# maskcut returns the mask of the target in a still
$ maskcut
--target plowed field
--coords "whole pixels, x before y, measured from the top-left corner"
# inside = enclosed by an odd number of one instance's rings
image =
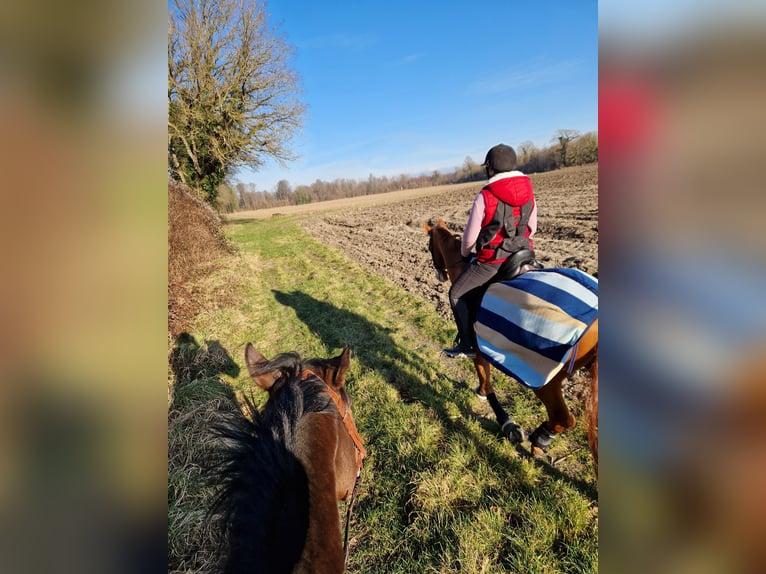
[[[422,222],[442,218],[453,231],[462,233],[474,196],[481,188],[481,182],[352,198],[345,208],[342,202],[333,202],[332,211],[319,211],[321,204],[316,204],[313,217],[304,219],[302,224],[309,234],[326,244],[334,246],[374,274],[385,277],[412,293],[432,301],[441,315],[451,318],[447,294],[449,284],[436,280],[427,246],[427,239]],[[537,257],[546,267],[574,267],[591,274],[598,273],[598,165],[588,165],[531,175],[538,207],[538,231],[534,238]],[[290,214],[290,208],[281,208],[279,213]]]

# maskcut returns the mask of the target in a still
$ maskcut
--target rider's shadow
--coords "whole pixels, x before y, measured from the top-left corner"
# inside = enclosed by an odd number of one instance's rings
[[[234,378],[238,376],[240,368],[220,342],[215,340],[208,340],[201,346],[194,337],[188,333],[184,332],[177,337],[170,356],[170,365],[175,375],[177,382],[181,384],[187,383],[201,377],[214,377],[220,374],[226,374]]]
[[[348,343],[355,354],[355,358],[362,366],[382,374],[387,382],[397,391],[401,400],[405,403],[419,402],[427,406],[436,414],[446,430],[471,437],[477,450],[495,466],[516,467],[521,461],[489,447],[473,436],[473,431],[465,424],[465,420],[477,420],[486,432],[497,434],[496,424],[476,414],[470,403],[474,397],[467,397],[465,401],[448,399],[442,395],[431,385],[423,382],[422,376],[411,374],[427,372],[428,366],[416,353],[403,350],[392,338],[390,329],[373,322],[358,314],[335,306],[299,291],[287,292],[273,290],[275,298],[279,303],[293,309],[300,320],[323,341],[328,348],[338,348]],[[598,496],[592,485],[584,481],[567,476],[555,468],[538,461],[544,472],[554,478],[566,480],[585,496],[594,500]],[[455,403],[463,417],[456,417],[449,403]],[[462,387],[467,385],[453,381],[454,385]],[[524,451],[517,448],[517,452],[524,456]]]
[[[223,395],[234,401],[235,397],[233,390],[219,379],[217,375],[224,374],[236,379],[241,369],[228,352],[217,340],[206,340],[202,345],[189,333],[184,332],[177,337],[169,358],[169,363],[175,377],[174,385],[168,390],[171,394],[171,408],[183,410],[187,408],[183,401],[178,401],[178,391],[196,381],[205,379],[208,385],[215,388]]]

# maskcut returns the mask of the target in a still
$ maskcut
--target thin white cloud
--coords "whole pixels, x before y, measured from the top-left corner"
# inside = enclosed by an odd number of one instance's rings
[[[549,83],[553,83],[568,79],[574,75],[580,67],[577,62],[569,61],[561,62],[541,62],[528,64],[524,66],[516,66],[504,70],[500,70],[485,80],[472,84],[468,89],[468,93],[472,95],[494,95],[514,90],[526,89],[531,87]]]
[[[416,54],[411,54],[404,57],[400,60],[400,63],[404,64],[408,64],[416,61],[424,57],[426,55],[423,53],[414,53]]]
[[[296,41],[295,45],[300,48],[315,49],[324,49],[363,50],[373,46],[378,43],[378,37],[372,34],[342,34],[338,33],[313,37]]]

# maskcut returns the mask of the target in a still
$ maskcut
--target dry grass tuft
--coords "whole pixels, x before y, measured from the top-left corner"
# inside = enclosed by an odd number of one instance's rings
[[[210,271],[212,266],[221,256],[235,251],[222,232],[220,217],[209,205],[194,196],[189,188],[176,182],[168,182],[168,329],[174,337],[188,328],[188,322],[197,312],[200,306],[200,296],[195,291],[192,284],[195,279]]]
[[[168,335],[172,348],[169,353],[169,397],[168,422],[168,572],[217,572],[220,531],[215,518],[207,515],[215,494],[215,487],[210,484],[210,473],[220,461],[220,446],[210,429],[224,414],[238,412],[238,407],[233,392],[218,376],[223,373],[236,377],[240,369],[218,341],[197,342],[194,337],[185,332],[202,307],[202,291],[194,284],[215,269],[222,257],[235,251],[222,232],[220,217],[210,206],[193,196],[191,190],[181,184],[168,182]]]
[[[220,461],[220,445],[217,437],[209,430],[227,414],[240,412],[232,389],[216,376],[230,367],[230,360],[215,342],[198,345],[193,338],[183,335],[177,339],[171,355],[171,367],[175,376],[172,398],[168,415],[168,572],[215,572],[218,567],[218,552],[221,530],[214,517],[208,515],[217,487],[211,484],[211,471]]]

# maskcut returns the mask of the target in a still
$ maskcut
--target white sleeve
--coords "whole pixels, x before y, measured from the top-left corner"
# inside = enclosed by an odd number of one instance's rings
[[[485,204],[483,194],[479,193],[474,200],[464,232],[462,236],[461,245],[461,256],[468,257],[471,253],[471,251],[475,245],[481,230],[481,223],[484,217],[485,209]]]
[[[528,220],[528,226],[530,230],[530,239],[536,233],[537,229],[537,205],[535,200],[534,204]]]

